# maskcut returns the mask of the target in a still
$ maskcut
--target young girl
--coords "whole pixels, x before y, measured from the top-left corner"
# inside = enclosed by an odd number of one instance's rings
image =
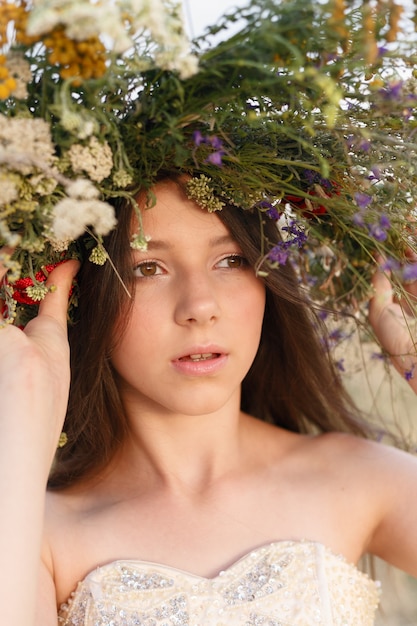
[[[60,450],[48,481],[50,486],[44,515],[45,486],[66,411],[70,374],[66,326],[67,295],[78,265],[71,261],[58,267],[48,278],[57,288],[42,301],[39,314],[23,331],[9,325],[0,331],[0,380],[2,404],[0,431],[1,552],[4,577],[0,590],[3,622],[15,626],[53,626],[58,622],[67,626],[188,625],[325,625],[372,626],[378,601],[378,586],[354,566],[364,553],[375,554],[417,577],[417,461],[412,456],[359,437],[367,432],[342,388],[322,340],[322,328],[287,265],[260,278],[253,270],[261,251],[260,215],[228,205],[219,213],[208,213],[187,197],[181,177],[159,181],[155,187],[156,205],[148,210],[140,197],[144,232],[150,239],[147,251],[132,251],[128,244],[138,225],[125,206],[120,212],[118,226],[105,244],[124,284],[107,263],[102,268],[86,262],[79,272],[80,302],[78,321],[70,331],[73,377],[65,426],[69,442]],[[275,224],[262,214],[263,233],[271,246],[277,238]]]

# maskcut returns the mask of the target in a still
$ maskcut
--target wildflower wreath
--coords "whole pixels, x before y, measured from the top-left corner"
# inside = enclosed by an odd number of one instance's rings
[[[415,14],[408,14],[393,0],[332,0],[308,3],[303,0],[254,0],[226,15],[202,37],[190,43],[185,35],[179,6],[167,0],[0,0],[0,228],[1,260],[9,269],[7,282],[1,287],[8,321],[25,324],[46,292],[45,280],[54,263],[81,254],[76,240],[85,238],[90,262],[109,262],[102,238],[116,225],[112,203],[118,198],[127,198],[137,211],[135,196],[140,188],[149,188],[160,171],[182,171],[190,176],[188,194],[209,210],[219,210],[229,201],[246,210],[257,208],[276,221],[283,240],[265,252],[261,271],[291,261],[313,300],[343,312],[362,314],[370,293],[376,255],[382,254],[399,294],[403,280],[417,278],[417,264],[409,261],[417,252],[415,227],[417,186],[416,150],[417,104]],[[139,231],[131,246],[146,247],[146,233]]]

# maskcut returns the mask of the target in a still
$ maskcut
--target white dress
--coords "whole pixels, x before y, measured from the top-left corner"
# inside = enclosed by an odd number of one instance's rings
[[[58,621],[61,626],[373,626],[379,599],[379,585],[340,556],[336,555],[320,543],[308,541],[279,541],[254,550],[214,577],[209,579],[167,566],[136,560],[119,560],[97,568],[81,582],[69,600],[60,609]]]

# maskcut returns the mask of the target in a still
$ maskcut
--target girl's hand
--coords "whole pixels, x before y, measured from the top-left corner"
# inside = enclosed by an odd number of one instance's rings
[[[54,285],[55,289],[40,303],[38,316],[29,322],[23,331],[9,323],[0,328],[0,396],[2,400],[2,419],[19,420],[21,428],[31,436],[33,445],[39,445],[45,454],[45,463],[51,463],[65,416],[68,397],[70,376],[69,363],[69,348],[67,338],[67,318],[68,296],[73,279],[80,264],[75,261],[68,261],[57,266],[49,276],[46,285]],[[2,267],[0,273],[1,281],[6,272]]]
[[[390,281],[387,275],[382,269],[378,269],[373,278],[374,296],[370,301],[369,318],[375,334],[381,345],[390,356],[395,367],[408,382],[413,390],[417,393],[417,280],[407,285],[409,300],[404,299],[404,304],[400,304],[395,298]]]
[[[69,290],[78,266],[77,262],[69,261],[55,268],[48,278],[47,284],[55,286],[55,290],[42,301],[38,316],[29,323],[23,331],[9,324],[3,324],[0,329],[0,498],[3,513],[0,517],[0,558],[3,575],[0,587],[0,605],[2,609],[2,623],[18,626],[31,626],[35,624],[35,617],[39,596],[38,582],[41,563],[42,538],[44,527],[45,495],[46,483],[66,412],[70,379],[69,354],[66,323]],[[7,272],[0,267],[0,281]],[[50,592],[50,607],[55,602]],[[51,581],[48,590],[54,589]],[[52,617],[47,623],[53,624]],[[42,616],[42,624],[47,622]]]

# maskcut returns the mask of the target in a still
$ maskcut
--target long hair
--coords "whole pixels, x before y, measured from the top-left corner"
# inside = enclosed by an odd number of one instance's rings
[[[294,268],[288,263],[273,270],[265,268],[266,304],[259,349],[252,365],[242,384],[241,409],[255,416],[295,432],[325,432],[334,431],[349,432],[364,436],[371,432],[344,387],[329,350],[328,332],[315,306],[301,289]],[[258,265],[261,248],[275,245],[279,239],[276,224],[262,213],[245,211],[230,206],[226,211],[219,213],[219,217],[228,228],[252,266]]]
[[[130,246],[132,213],[125,204],[118,209],[118,228],[110,234],[104,245],[112,261],[100,267],[89,262],[84,263],[78,275],[79,303],[76,322],[69,330],[72,378],[68,408],[64,428],[67,438],[67,444],[58,450],[49,481],[49,488],[63,488],[99,472],[110,462],[128,435],[128,427],[111,362],[112,351],[128,320],[134,293],[134,282]],[[241,409],[258,418],[295,432],[317,432],[342,431],[366,436],[366,428],[344,387],[330,356],[325,338],[326,330],[307,297],[299,287],[297,277],[290,264],[268,271],[263,279],[266,289],[266,306],[259,349],[252,365],[242,384]],[[279,241],[279,234],[274,222],[257,210],[247,212],[228,204],[218,214],[253,267],[259,262],[262,249]],[[180,178],[173,181],[182,186]],[[117,269],[119,276],[115,273],[112,263]]]

